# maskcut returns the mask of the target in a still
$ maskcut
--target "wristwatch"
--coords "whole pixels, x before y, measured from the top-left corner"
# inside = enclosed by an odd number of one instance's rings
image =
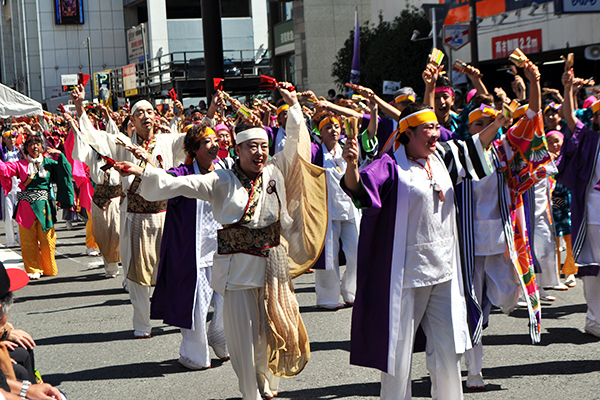
[[[32,382],[25,380],[21,383],[23,383],[19,396],[24,399],[26,399],[26,394],[28,389]]]
[[[6,340],[8,336],[8,331],[5,327],[4,330],[4,331],[1,337],[0,336],[0,341]]]

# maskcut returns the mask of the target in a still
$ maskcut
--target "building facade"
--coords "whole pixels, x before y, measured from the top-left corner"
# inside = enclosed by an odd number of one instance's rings
[[[69,94],[62,91],[61,75],[81,73],[88,74],[120,68],[130,63],[131,58],[128,54],[127,30],[145,22],[147,31],[147,55],[152,58],[172,52],[188,52],[202,58],[203,44],[201,6],[201,0],[5,0],[0,7],[0,41],[2,48],[0,67],[0,81],[40,102]],[[224,57],[233,58],[243,57],[250,58],[266,52],[268,45],[267,0],[221,0]]]

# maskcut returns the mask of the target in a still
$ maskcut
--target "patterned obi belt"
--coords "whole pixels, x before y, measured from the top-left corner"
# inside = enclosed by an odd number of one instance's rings
[[[17,192],[17,201],[25,201],[32,204],[36,201],[49,201],[49,190],[26,190],[24,191]]]
[[[108,205],[113,198],[120,197],[124,197],[124,193],[122,189],[121,185],[96,185],[92,200],[100,209],[105,210]]]
[[[166,211],[168,200],[152,202],[146,200],[138,194],[128,193],[127,208],[127,212],[133,213],[146,214],[154,214],[164,212]]]
[[[280,240],[281,226],[279,221],[278,221],[266,227],[257,229],[251,229],[244,225],[232,225],[217,231],[218,249],[218,254],[228,254],[243,253],[263,257],[269,257],[269,248],[280,245]]]

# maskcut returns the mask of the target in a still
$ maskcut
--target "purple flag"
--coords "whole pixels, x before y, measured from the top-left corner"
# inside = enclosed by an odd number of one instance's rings
[[[354,46],[354,50],[351,71],[350,83],[358,84],[360,73],[360,31],[358,13],[357,7],[355,7],[355,25]]]

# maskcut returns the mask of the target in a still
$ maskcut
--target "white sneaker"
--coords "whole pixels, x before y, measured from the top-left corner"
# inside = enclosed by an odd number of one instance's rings
[[[188,369],[193,370],[205,370],[210,368],[211,366],[204,367],[199,365],[194,364],[189,361],[182,356],[181,355],[178,361],[181,365]]]
[[[469,375],[467,379],[466,384],[467,388],[472,389],[477,389],[481,390],[485,388],[485,387],[483,379],[481,372],[477,375]]]
[[[66,222],[66,226],[67,230],[72,230],[74,229],[72,221],[68,220]]]
[[[125,292],[129,293],[129,290],[128,285],[126,281],[127,280],[123,280],[122,284],[123,288],[125,291]]]
[[[87,248],[86,251],[87,255],[90,256],[99,256],[100,254],[101,253],[97,250],[99,249],[91,248]]]
[[[27,274],[30,280],[39,280],[41,276],[42,275],[38,272],[34,273],[29,273]]]

